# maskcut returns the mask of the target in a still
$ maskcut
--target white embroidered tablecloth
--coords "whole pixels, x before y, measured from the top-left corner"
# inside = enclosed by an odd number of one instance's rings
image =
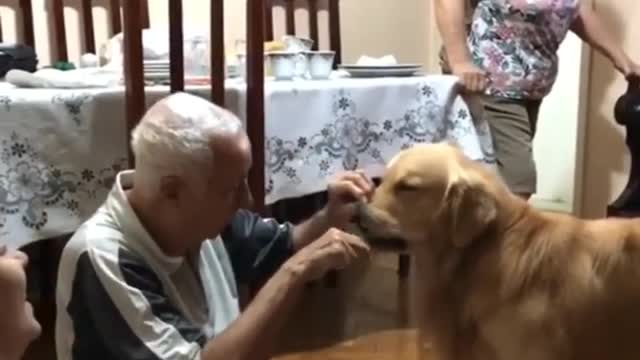
[[[324,190],[331,175],[344,171],[358,168],[363,169],[371,176],[381,176],[386,161],[400,150],[416,143],[449,140],[458,144],[470,158],[490,163],[494,161],[492,144],[486,122],[473,123],[469,108],[457,92],[456,78],[451,76],[430,75],[423,77],[356,79],[343,79],[328,81],[271,82],[265,89],[266,203],[270,204],[282,199],[300,196]]]
[[[320,81],[266,82],[266,202],[270,204],[279,200],[324,190],[331,175],[348,169],[363,168],[372,176],[379,175],[386,160],[399,150],[416,142],[434,142],[447,139],[457,142],[471,158],[492,163],[494,154],[486,123],[473,123],[465,102],[455,92],[455,78],[442,76],[374,79],[345,79]],[[127,166],[126,155],[124,92],[122,88],[82,90],[16,89],[0,83],[0,243],[15,247],[35,241],[72,232],[98,208],[112,185],[115,174]],[[231,79],[227,84],[227,106],[244,119],[246,86]],[[166,86],[147,89],[147,104],[151,103],[168,93]],[[208,97],[206,87],[197,87],[188,91]]]

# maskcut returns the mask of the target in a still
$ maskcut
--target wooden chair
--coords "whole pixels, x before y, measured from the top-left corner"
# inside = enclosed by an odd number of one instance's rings
[[[298,35],[295,20],[295,10],[300,7],[307,9],[309,14],[309,37],[314,41],[313,50],[319,50],[319,33],[320,27],[318,21],[318,14],[323,4],[320,0],[264,0],[265,12],[265,19],[264,23],[265,29],[265,39],[269,41],[274,39],[275,27],[273,21],[273,9],[277,7],[283,7],[285,10],[285,23],[286,34],[291,35]],[[334,66],[340,65],[342,59],[340,16],[339,0],[326,0],[329,17],[329,38],[330,40],[329,49],[336,52]]]
[[[145,26],[143,18],[143,11],[139,1],[126,1],[123,8],[124,26],[124,67],[127,132],[127,138],[129,138],[131,131],[137,124],[146,110],[143,56],[142,31]],[[220,105],[224,105],[224,66],[223,11],[223,0],[211,0],[211,7],[212,18],[211,25],[211,69],[211,81],[212,101]],[[182,0],[169,0],[169,29],[170,53],[170,89],[172,93],[184,90],[183,10],[182,5]],[[133,169],[135,162],[130,147],[129,148],[129,164]]]
[[[254,163],[249,176],[249,184],[254,197],[261,200],[255,210],[263,214],[265,213],[264,206],[260,207],[260,203],[264,204],[264,97],[263,16],[261,0],[247,0],[247,114],[247,131],[251,141]],[[125,98],[126,102],[127,140],[132,130],[140,120],[146,110],[144,87],[142,35],[143,23],[141,9],[135,1],[129,0],[124,5],[124,65],[126,93]],[[225,84],[224,57],[224,0],[211,0],[211,24],[210,28],[211,46],[211,98],[214,103],[224,107]],[[172,93],[184,90],[183,23],[183,15],[182,0],[169,0],[170,78],[170,89]],[[129,162],[131,168],[135,167],[135,159],[128,144]]]
[[[264,98],[263,27],[262,0],[247,0],[247,30],[248,38],[247,63],[247,131],[252,143],[254,163],[249,182],[254,196],[258,200],[256,210],[264,214]],[[143,72],[142,29],[144,25],[141,7],[134,1],[126,1],[124,8],[124,37],[127,133],[127,137],[146,111]],[[211,90],[212,102],[224,107],[224,11],[223,0],[211,0]],[[182,0],[169,0],[170,77],[170,92],[184,91],[183,25]],[[129,148],[130,166],[134,166],[133,154]]]
[[[64,7],[63,0],[47,0],[53,23],[55,43],[55,57],[51,57],[57,61],[68,61],[68,47],[66,35],[66,28],[64,18]],[[82,0],[81,5],[81,16],[83,20],[82,35],[83,48],[85,52],[96,53],[95,29],[92,10],[93,0]],[[35,48],[34,24],[32,0],[20,0],[23,30],[23,41],[25,44]],[[112,36],[121,32],[120,0],[109,0],[110,33]],[[139,4],[142,24],[145,28],[149,26],[149,19],[148,0],[135,0],[134,3]]]

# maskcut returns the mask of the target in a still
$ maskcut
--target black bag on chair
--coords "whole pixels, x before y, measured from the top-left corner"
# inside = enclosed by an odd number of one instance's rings
[[[21,44],[14,44],[0,43],[0,78],[4,77],[9,70],[16,69],[22,70],[30,72],[35,72],[37,69],[38,60],[34,48]]]

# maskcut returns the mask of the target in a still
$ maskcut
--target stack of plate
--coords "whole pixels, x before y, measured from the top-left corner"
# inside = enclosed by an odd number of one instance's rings
[[[146,80],[153,81],[162,81],[170,79],[170,69],[169,60],[144,60],[144,76]]]
[[[393,64],[388,65],[340,65],[340,69],[347,71],[352,77],[400,77],[413,76],[421,69],[421,65],[415,64]]]

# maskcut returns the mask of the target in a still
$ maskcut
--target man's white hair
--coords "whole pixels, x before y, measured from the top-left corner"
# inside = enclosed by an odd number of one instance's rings
[[[131,145],[136,161],[136,178],[142,181],[147,188],[151,187],[154,192],[162,176],[179,176],[195,186],[201,187],[211,177],[214,157],[211,146],[215,135],[234,135],[243,130],[240,120],[232,113],[200,97],[184,93],[175,93],[155,103],[147,112],[132,133]]]

